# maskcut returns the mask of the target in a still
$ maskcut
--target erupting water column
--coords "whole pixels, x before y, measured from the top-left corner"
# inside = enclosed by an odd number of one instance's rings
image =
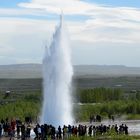
[[[52,42],[49,48],[47,48],[45,52],[45,56],[43,62],[43,92],[44,97],[42,113],[41,118],[41,124],[45,123],[54,125],[56,127],[64,125],[72,124],[73,120],[72,113],[72,106],[71,97],[70,93],[73,70],[71,62],[70,52],[69,43],[64,25],[62,15],[60,19],[60,24],[56,29],[55,33],[54,33]]]

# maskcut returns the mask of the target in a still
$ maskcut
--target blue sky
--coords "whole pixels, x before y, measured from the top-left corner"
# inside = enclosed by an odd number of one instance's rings
[[[90,3],[95,3],[107,5],[114,6],[123,6],[128,7],[126,6],[131,7],[140,7],[140,1],[138,0],[82,0]],[[13,8],[17,7],[17,4],[21,2],[28,2],[31,0],[11,0],[13,1],[9,0],[0,0],[0,7],[7,8],[5,7]]]
[[[50,45],[51,37],[58,22],[59,16],[62,8],[64,15],[65,19],[71,40],[72,58],[73,64],[90,64],[109,65],[113,65],[140,66],[140,62],[138,61],[140,58],[140,38],[139,40],[140,32],[140,0],[74,0],[0,0],[0,64],[6,64],[29,63],[41,63],[43,55],[45,44]]]
[[[0,7],[5,8],[17,8],[17,4],[21,2],[29,2],[29,0],[0,0]]]
[[[129,7],[140,7],[140,1],[138,0],[82,0],[85,1],[92,3],[94,2],[95,3],[107,5],[114,6]]]

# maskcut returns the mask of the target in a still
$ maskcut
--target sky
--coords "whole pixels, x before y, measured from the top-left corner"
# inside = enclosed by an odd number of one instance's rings
[[[69,32],[72,60],[73,65],[123,65],[127,66],[140,67],[140,4],[140,0],[0,0],[0,65],[16,64],[27,63],[42,63],[45,47],[51,43],[52,36],[56,26],[59,22],[59,18],[62,10],[63,11],[65,24],[66,24]]]

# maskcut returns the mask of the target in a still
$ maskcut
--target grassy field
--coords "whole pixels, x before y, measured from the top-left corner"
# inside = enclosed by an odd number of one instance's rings
[[[102,136],[90,137],[86,136],[82,137],[74,137],[76,136],[68,138],[65,140],[140,140],[140,135],[136,136],[132,136],[126,135],[128,136],[124,135],[111,135],[109,136]],[[9,140],[9,137],[1,137],[2,140]],[[30,138],[30,140],[33,140],[33,138]],[[51,140],[51,138],[48,138],[48,140]]]
[[[86,77],[79,77],[75,78],[74,83],[76,86],[76,88],[80,88],[84,89],[91,88],[103,87],[108,88],[120,88],[125,91],[127,92],[133,90],[140,90],[140,84],[139,86],[140,81],[140,77],[136,76],[130,76],[126,77],[128,76],[116,77],[98,77],[94,78],[91,76],[90,78],[85,76]]]
[[[90,78],[85,76],[86,77],[75,77],[73,80],[73,86],[77,88],[76,89],[82,88],[82,89],[102,87],[109,88],[120,88],[125,91],[128,92],[126,91],[136,90],[140,90],[140,85],[139,87],[140,80],[140,76],[132,76],[126,77],[128,76],[122,77],[96,77],[96,78],[91,76]],[[0,79],[0,91],[11,90],[15,92],[26,91],[41,90],[42,88],[42,79]]]
[[[87,78],[79,78],[75,79],[73,83],[78,89],[73,93],[74,98],[76,98],[74,106],[74,114],[76,119],[80,121],[88,121],[90,115],[95,115],[99,114],[103,116],[103,118],[107,118],[109,114],[117,116],[120,115],[124,115],[128,117],[125,119],[140,119],[140,94],[136,94],[130,91],[137,90],[138,93],[140,93],[139,90],[140,77],[118,77],[100,78],[102,77],[96,78]],[[25,116],[31,116],[35,121],[40,112],[42,97],[42,93],[41,89],[42,81],[41,79],[0,79],[0,118],[13,117],[19,117],[23,120]],[[11,91],[11,95],[6,98],[5,94],[6,89]],[[84,103],[80,105],[76,103]],[[96,88],[98,87],[104,87],[102,88]]]
[[[120,135],[116,135],[114,136],[104,136],[94,137],[96,138],[92,137],[73,137],[67,140],[140,140],[140,136],[128,136]]]

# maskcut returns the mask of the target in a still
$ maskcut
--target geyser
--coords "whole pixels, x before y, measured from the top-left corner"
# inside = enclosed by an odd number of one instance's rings
[[[44,98],[41,119],[41,124],[45,123],[54,125],[56,127],[64,125],[72,124],[73,120],[72,113],[72,105],[70,92],[71,90],[71,84],[73,72],[73,67],[72,67],[70,54],[69,41],[67,36],[66,29],[65,29],[62,16],[61,16],[59,25],[56,29],[55,33],[54,33],[52,42],[49,48],[46,48],[45,52],[45,56],[43,60],[43,96]]]

